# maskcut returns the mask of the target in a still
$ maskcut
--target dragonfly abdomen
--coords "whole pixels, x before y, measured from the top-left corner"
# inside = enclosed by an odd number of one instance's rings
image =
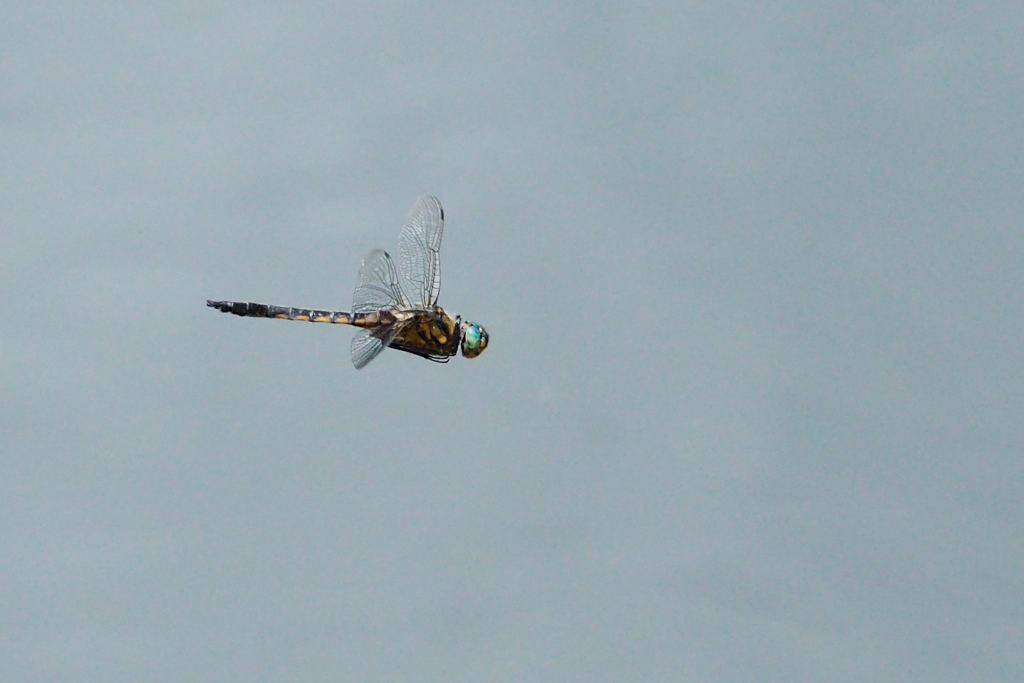
[[[248,302],[214,301],[207,300],[207,305],[220,311],[244,317],[253,317],[339,324],[346,324],[364,328],[369,328],[393,324],[397,321],[395,315],[389,311],[377,311],[366,313],[355,313],[286,307]]]
[[[207,305],[221,311],[244,317],[252,317],[293,320],[339,324],[355,324],[361,326],[355,319],[363,316],[354,316],[347,312],[329,311],[278,306],[248,302],[212,301],[207,300]]]

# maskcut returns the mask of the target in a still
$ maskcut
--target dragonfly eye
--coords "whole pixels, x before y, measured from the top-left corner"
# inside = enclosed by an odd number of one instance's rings
[[[488,341],[488,336],[484,328],[474,323],[467,323],[462,341],[462,353],[465,358],[476,358],[486,348]]]

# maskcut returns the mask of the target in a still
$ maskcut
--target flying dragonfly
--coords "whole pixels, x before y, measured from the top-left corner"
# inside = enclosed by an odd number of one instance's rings
[[[441,279],[439,254],[443,229],[443,209],[437,197],[427,195],[418,199],[399,235],[399,270],[387,252],[379,249],[370,252],[362,262],[350,312],[314,310],[254,303],[208,300],[207,305],[220,311],[240,316],[352,325],[360,328],[351,341],[351,358],[356,369],[361,369],[388,347],[411,353],[436,362],[446,362],[460,350],[465,358],[478,357],[488,345],[488,334],[482,326],[452,314],[437,305]]]

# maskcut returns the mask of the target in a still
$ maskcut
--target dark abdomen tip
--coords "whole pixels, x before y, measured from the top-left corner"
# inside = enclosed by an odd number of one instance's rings
[[[212,301],[208,300],[207,305],[225,313],[231,313],[238,316],[261,317],[268,317],[268,306],[263,304],[258,304],[242,302],[220,301]]]

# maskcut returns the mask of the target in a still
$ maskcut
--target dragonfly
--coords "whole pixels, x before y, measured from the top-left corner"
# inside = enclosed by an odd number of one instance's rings
[[[441,282],[439,253],[442,239],[444,216],[440,201],[432,195],[425,195],[417,200],[398,237],[398,269],[388,252],[378,249],[369,253],[362,261],[350,312],[329,311],[243,302],[207,300],[207,305],[223,312],[241,316],[351,325],[360,328],[351,341],[351,359],[356,369],[362,369],[386,348],[398,349],[436,362],[446,362],[460,351],[465,358],[476,358],[487,348],[489,337],[484,327],[449,312],[437,304]]]

